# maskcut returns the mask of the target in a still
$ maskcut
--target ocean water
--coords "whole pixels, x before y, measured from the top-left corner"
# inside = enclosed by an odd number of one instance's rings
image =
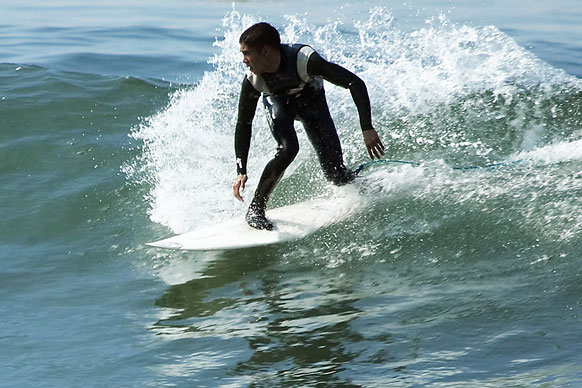
[[[66,0],[0,3],[0,387],[577,387],[582,385],[582,108],[582,11],[577,1],[467,1],[345,2],[329,0],[213,2],[169,0],[85,2]],[[244,70],[236,41],[245,27],[259,20],[269,20],[281,30],[283,40],[309,43],[324,56],[358,73],[369,87],[375,125],[388,148],[385,158],[413,162],[373,164],[358,184],[336,189],[325,182],[302,128],[298,124],[301,151],[274,194],[272,207],[295,203],[308,198],[326,198],[340,208],[351,197],[353,204],[343,219],[297,242],[226,252],[176,252],[146,247],[144,243],[243,214],[246,208],[231,197],[234,176],[233,135],[239,87]],[[328,98],[344,149],[346,164],[354,166],[367,161],[355,109],[347,91],[327,84]],[[251,196],[260,172],[276,148],[260,110],[255,118],[246,197]]]

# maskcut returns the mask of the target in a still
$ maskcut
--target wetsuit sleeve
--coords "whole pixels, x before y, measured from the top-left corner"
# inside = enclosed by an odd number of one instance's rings
[[[371,110],[369,97],[365,83],[356,75],[344,68],[336,64],[327,61],[315,52],[309,58],[307,65],[307,72],[309,76],[316,77],[321,77],[334,84],[350,90],[353,99],[359,113],[360,123],[362,131],[373,129],[371,118]]]
[[[247,159],[249,151],[252,132],[252,122],[255,114],[256,108],[260,93],[254,89],[254,88],[247,78],[245,77],[242,84],[238,108],[238,116],[235,131],[235,137],[234,142],[237,170],[237,174],[246,174]]]

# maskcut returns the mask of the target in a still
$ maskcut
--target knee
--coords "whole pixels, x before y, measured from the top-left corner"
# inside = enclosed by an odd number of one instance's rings
[[[280,144],[278,148],[277,157],[281,159],[281,161],[288,165],[294,160],[299,150],[299,145],[297,141],[285,141]]]

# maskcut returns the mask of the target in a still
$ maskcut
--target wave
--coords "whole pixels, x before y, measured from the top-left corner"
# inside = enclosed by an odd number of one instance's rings
[[[103,88],[103,84],[114,85],[122,88],[124,84],[141,87],[158,87],[170,89],[182,88],[187,85],[171,82],[163,79],[131,76],[123,76],[104,74],[97,72],[86,72],[62,70],[57,70],[51,67],[33,64],[17,63],[0,63],[0,77],[6,82],[2,83],[13,90],[24,89],[24,86],[29,87],[33,87],[39,90],[45,90],[50,91],[58,85],[63,85],[67,84],[89,90],[93,87],[98,89]],[[9,90],[7,88],[4,93],[8,94]],[[10,85],[17,85],[16,87]]]
[[[286,16],[287,23],[282,30],[282,41],[309,43],[325,57],[357,73],[367,83],[373,108],[373,121],[388,147],[387,157],[442,164],[438,177],[448,188],[460,173],[449,166],[474,165],[531,158],[545,148],[548,154],[563,152],[557,144],[564,144],[570,154],[563,160],[578,161],[576,150],[582,134],[582,84],[580,80],[546,63],[519,45],[509,36],[494,26],[476,27],[452,23],[443,14],[431,19],[424,28],[409,32],[400,29],[393,15],[384,8],[373,8],[366,20],[357,20],[349,27],[336,20],[317,27],[296,16]],[[222,36],[214,42],[220,52],[208,60],[214,70],[206,72],[197,85],[177,90],[166,108],[146,119],[132,131],[131,137],[142,144],[140,156],[125,169],[129,179],[150,186],[148,197],[150,219],[179,232],[242,213],[242,206],[232,198],[231,184],[234,177],[233,138],[239,90],[244,71],[238,46],[238,38],[241,32],[259,18],[234,11],[226,14],[222,24]],[[322,177],[306,137],[300,134],[300,154],[278,188],[273,204],[282,204],[324,194],[334,196]],[[339,87],[327,86],[328,101],[342,141],[346,162],[353,166],[365,161],[366,155],[359,129],[357,114],[349,93]],[[249,166],[249,196],[264,165],[272,156],[275,146],[263,115],[256,114]],[[382,187],[385,199],[393,197],[398,181],[408,190],[417,187],[426,173],[424,167],[403,166],[382,176],[371,175],[371,187]],[[494,188],[501,181],[511,187],[497,172],[487,175],[479,171],[472,173],[473,189]],[[536,190],[531,180],[523,183],[524,196]],[[472,194],[459,188],[459,201]]]

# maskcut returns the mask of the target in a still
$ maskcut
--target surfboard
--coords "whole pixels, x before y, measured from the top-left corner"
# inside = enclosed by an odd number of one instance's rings
[[[186,233],[146,244],[153,247],[177,250],[210,251],[215,250],[228,250],[268,245],[300,239],[325,226],[333,224],[345,219],[356,210],[358,202],[346,196],[339,198],[321,198],[273,209],[266,212],[266,217],[274,223],[274,229],[270,231],[254,229],[247,224],[243,217],[232,219],[216,224],[199,228]]]

